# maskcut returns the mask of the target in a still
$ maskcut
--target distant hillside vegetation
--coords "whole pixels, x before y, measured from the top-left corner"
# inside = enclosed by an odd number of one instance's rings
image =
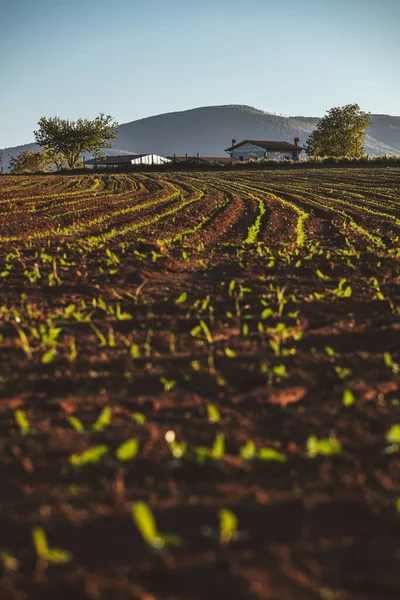
[[[226,105],[196,108],[189,110],[163,114],[134,121],[120,125],[118,135],[114,141],[112,150],[107,149],[106,154],[139,153],[154,153],[162,155],[194,155],[198,152],[202,156],[227,156],[224,150],[231,145],[231,140],[256,139],[282,140],[292,142],[295,137],[299,137],[301,144],[305,143],[308,136],[315,127],[320,118],[299,116],[287,117],[270,114],[249,106],[239,105]],[[400,118],[387,115],[372,115],[373,127],[368,129],[365,151],[372,156],[388,154],[400,154]],[[8,154],[17,154],[27,149],[36,149],[35,143],[3,150],[5,169],[8,164]]]

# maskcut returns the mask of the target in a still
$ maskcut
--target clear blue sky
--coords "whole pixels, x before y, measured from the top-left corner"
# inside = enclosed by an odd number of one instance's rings
[[[57,116],[74,119],[80,117],[92,118],[100,112],[110,113],[121,123],[160,113],[216,104],[248,104],[263,110],[288,115],[322,116],[330,107],[356,102],[367,112],[400,115],[400,0],[59,0],[2,0],[0,10],[0,148],[30,142],[40,116]]]

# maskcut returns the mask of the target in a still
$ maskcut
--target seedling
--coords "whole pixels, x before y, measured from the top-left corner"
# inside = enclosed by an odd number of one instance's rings
[[[96,421],[93,423],[89,429],[85,429],[85,427],[81,421],[77,417],[71,416],[67,418],[68,421],[73,428],[77,431],[81,433],[93,431],[97,432],[101,432],[107,427],[111,424],[112,416],[112,410],[110,406],[105,406],[100,413]]]
[[[177,305],[178,304],[184,303],[187,299],[187,293],[183,291],[176,301]]]
[[[14,413],[14,417],[17,424],[19,428],[20,432],[23,436],[28,435],[33,435],[37,433],[36,429],[31,428],[27,416],[26,412],[18,408]]]
[[[342,448],[340,443],[335,437],[331,436],[328,438],[323,439],[319,439],[315,436],[310,436],[307,441],[307,454],[309,458],[314,458],[319,455],[325,456],[340,455],[342,452]]]
[[[258,460],[284,463],[288,460],[286,456],[282,453],[278,451],[273,448],[265,448],[257,449],[255,444],[252,440],[248,440],[246,444],[239,449],[239,454],[242,459],[246,461],[253,461]]]
[[[107,445],[98,445],[90,448],[85,451],[81,454],[72,454],[69,458],[69,462],[72,466],[76,467],[80,467],[85,466],[89,464],[95,464],[99,463],[102,457],[107,453],[109,449]]]
[[[169,547],[176,547],[183,546],[183,541],[179,536],[168,534],[164,534],[158,531],[155,519],[149,506],[144,502],[137,502],[132,505],[132,518],[142,537],[148,546],[153,550],[158,551],[162,551]]]
[[[220,509],[218,514],[220,527],[219,538],[221,545],[226,545],[239,538],[238,525],[238,520],[235,514],[231,511],[227,509]]]
[[[388,352],[385,352],[383,356],[385,365],[392,370],[393,373],[396,374],[400,372],[400,364],[394,362],[392,355]]]
[[[385,436],[386,440],[389,445],[385,451],[390,454],[400,451],[400,424],[393,424],[387,432]]]
[[[56,548],[49,548],[46,535],[42,528],[36,527],[32,531],[33,542],[38,560],[43,563],[52,564],[57,564],[59,565],[69,563],[73,557],[72,553],[63,549],[55,547]]]
[[[168,379],[164,377],[160,377],[160,381],[162,384],[165,392],[166,391],[172,391],[175,387],[177,383],[177,381],[175,380],[168,380]]]
[[[219,422],[220,418],[220,413],[216,406],[212,404],[208,404],[206,408],[207,408],[208,419],[210,423],[215,423]]]
[[[352,373],[351,369],[344,367],[340,367],[339,365],[335,365],[335,368],[334,366],[337,375],[339,379],[343,380],[346,379],[352,375]]]
[[[344,389],[342,400],[343,405],[348,407],[349,406],[353,405],[355,403],[355,399],[354,395],[351,390],[346,388],[347,389]]]
[[[117,448],[116,452],[116,456],[119,461],[124,463],[128,462],[134,458],[137,454],[139,448],[139,444],[138,440],[133,438],[125,441]]]
[[[142,413],[138,412],[134,412],[131,417],[136,423],[140,425],[144,425],[145,424],[147,420],[145,416]]]
[[[28,359],[32,359],[33,357],[32,351],[27,337],[25,333],[20,327],[16,326],[15,327],[18,333],[20,340],[20,345],[22,349],[26,355]]]

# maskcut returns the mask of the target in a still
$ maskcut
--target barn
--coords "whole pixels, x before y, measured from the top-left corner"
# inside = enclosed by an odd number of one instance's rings
[[[106,156],[97,158],[93,158],[85,161],[85,165],[91,167],[108,167],[113,168],[126,165],[126,166],[133,165],[141,165],[162,164],[171,162],[171,160],[156,154],[134,154],[130,155],[126,154],[127,155],[122,155]]]
[[[233,139],[230,147],[225,150],[229,154],[232,159],[236,159],[240,161],[244,161],[252,159],[269,159],[282,160],[287,159],[300,160],[304,149],[299,143],[299,138],[296,137],[293,144],[284,141],[256,140],[244,140],[238,143]]]

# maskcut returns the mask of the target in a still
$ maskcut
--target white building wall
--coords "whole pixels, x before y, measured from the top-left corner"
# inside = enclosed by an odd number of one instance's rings
[[[144,164],[162,164],[171,162],[171,160],[161,156],[154,154],[151,154],[133,159],[129,162],[133,165]]]
[[[247,155],[251,153],[251,154],[255,154],[258,158],[263,158],[265,155],[265,150],[257,146],[250,144],[245,144],[234,150],[230,152],[231,158],[239,160],[242,155],[243,160],[247,160]]]

